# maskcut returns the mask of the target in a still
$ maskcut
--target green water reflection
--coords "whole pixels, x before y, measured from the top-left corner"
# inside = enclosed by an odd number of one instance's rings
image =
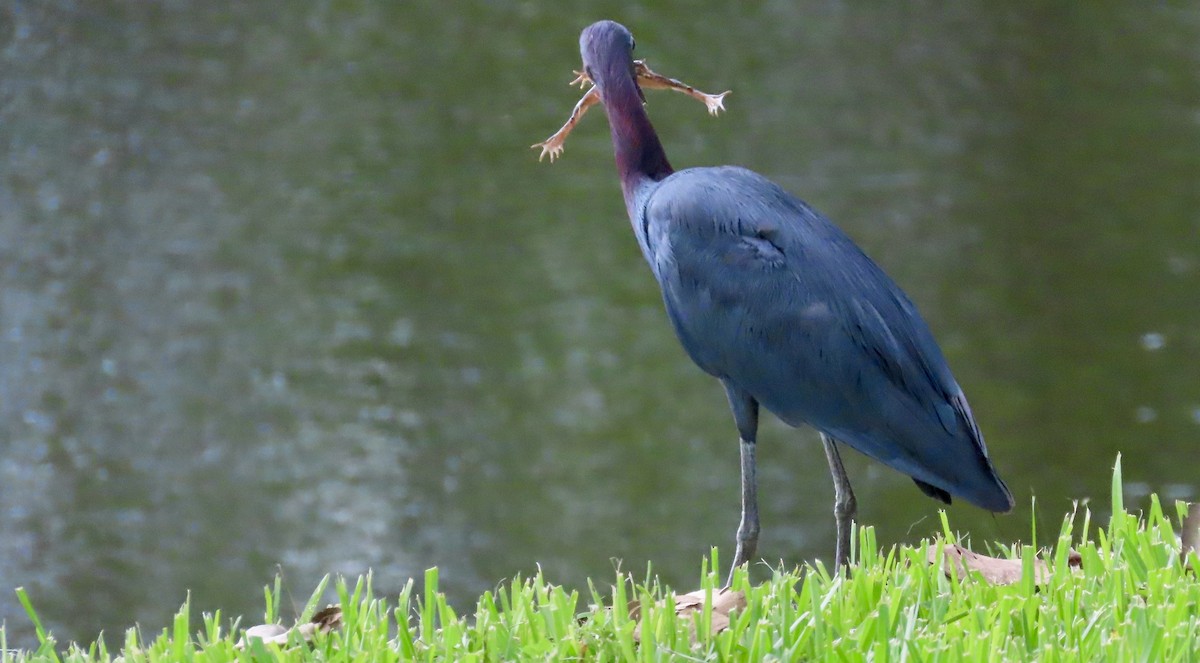
[[[560,125],[578,94],[568,88],[579,28],[604,15],[626,22],[652,66],[705,88],[735,90],[720,120],[678,95],[652,95],[650,110],[676,167],[737,162],[769,175],[833,217],[910,292],[936,332],[1020,506],[1010,518],[953,506],[951,520],[978,540],[1027,538],[1031,496],[1051,522],[1076,499],[1093,499],[1103,513],[1112,458],[1123,451],[1130,496],[1200,497],[1196,450],[1200,439],[1200,186],[1200,13],[1193,7],[958,3],[948,8],[774,3],[677,7],[521,3],[323,2],[288,8],[181,1],[162,3],[7,3],[0,15],[0,417],[0,614],[19,643],[31,636],[11,588],[25,586],[60,639],[164,626],[190,589],[197,609],[256,616],[263,586],[281,567],[298,603],[323,574],[375,572],[377,588],[388,593],[434,564],[459,607],[501,579],[538,568],[567,585],[652,561],[669,582],[690,585],[709,545],[728,550],[737,516],[737,444],[720,387],[691,365],[676,343],[625,220],[601,113],[590,114],[553,167],[527,148]],[[832,554],[831,488],[815,435],[771,423],[762,431],[763,557],[792,563]],[[904,477],[857,456],[847,459],[864,521],[878,525],[880,541],[914,540],[937,530],[936,507]]]

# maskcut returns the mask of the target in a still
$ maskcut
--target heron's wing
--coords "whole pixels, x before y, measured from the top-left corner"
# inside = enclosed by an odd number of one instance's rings
[[[734,168],[685,170],[667,179],[647,207],[645,228],[650,259],[662,286],[669,314],[702,367],[733,369],[738,347],[812,371],[809,379],[830,382],[859,379],[857,373],[869,368],[892,387],[919,399],[929,394],[943,401],[959,391],[934,340],[911,301],[846,235],[802,202],[752,172]],[[855,368],[848,373],[835,367]]]

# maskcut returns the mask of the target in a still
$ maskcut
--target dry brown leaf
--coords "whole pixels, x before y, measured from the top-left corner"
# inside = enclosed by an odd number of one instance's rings
[[[730,613],[735,610],[740,610],[746,607],[746,599],[744,593],[726,588],[712,594],[712,633],[718,633],[729,627],[730,619]],[[691,613],[704,610],[705,590],[698,590],[676,597],[676,614],[681,617],[689,617]]]
[[[1187,503],[1188,513],[1183,524],[1181,535],[1181,554],[1186,563],[1189,552],[1193,552],[1200,556],[1200,503]]]
[[[310,623],[325,633],[341,628],[343,624],[343,614],[339,605],[331,604],[325,608],[316,612],[311,618]]]
[[[247,641],[253,639],[260,639],[265,644],[275,643],[276,644],[286,644],[288,629],[278,624],[263,624],[251,627],[246,630],[242,639],[237,643],[236,648],[240,649],[244,648]]]
[[[997,558],[979,554],[956,544],[944,545],[945,569],[946,577],[966,577],[968,571],[978,572],[988,582],[995,585],[1004,585],[1016,583],[1022,578],[1022,561]],[[1050,569],[1044,560],[1035,559],[1035,583],[1043,583],[1050,578]],[[937,564],[937,545],[930,545],[928,549],[928,560],[930,564]],[[1077,565],[1079,557],[1077,553],[1069,560],[1072,566]]]
[[[636,599],[629,601],[627,608],[627,614],[630,619],[635,621],[639,621],[641,616],[641,602]]]
[[[712,593],[711,632],[715,634],[727,629],[730,623],[730,613],[735,610],[740,610],[746,607],[746,599],[744,593],[725,588]],[[674,597],[676,615],[681,618],[686,618],[691,624],[692,614],[703,611],[706,591],[702,589],[680,595]],[[640,620],[641,610],[641,606],[630,603],[630,614],[631,618]],[[640,621],[633,632],[634,639],[640,641],[640,631],[641,625]]]
[[[297,631],[305,642],[311,641],[317,632],[326,633],[341,627],[343,623],[342,611],[339,605],[330,605],[315,613],[309,621],[289,629],[277,624],[271,624],[257,625],[246,629],[244,636],[234,647],[243,650],[250,639],[260,639],[265,644],[286,644],[292,631]]]

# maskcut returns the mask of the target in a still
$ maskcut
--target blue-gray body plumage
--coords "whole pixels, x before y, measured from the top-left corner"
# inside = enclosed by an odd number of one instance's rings
[[[748,394],[791,426],[809,425],[916,479],[926,492],[947,501],[945,492],[994,511],[1009,510],[1012,498],[993,469],[968,406],[928,328],[905,293],[839,229],[812,208],[763,177],[741,167],[692,168],[671,174],[643,195],[635,229],[646,258],[660,284],[669,317],[683,346],[700,368]]]

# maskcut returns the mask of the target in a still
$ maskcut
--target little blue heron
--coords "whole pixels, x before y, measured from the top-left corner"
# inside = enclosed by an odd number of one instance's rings
[[[630,32],[617,22],[601,21],[588,26],[579,38],[585,77],[593,82],[608,117],[624,199],[637,241],[660,286],[667,314],[683,347],[696,365],[723,383],[741,441],[741,517],[736,537],[735,570],[755,555],[759,532],[755,471],[755,450],[760,405],[791,426],[810,425],[819,431],[834,484],[837,537],[834,568],[846,567],[856,502],[837,447],[841,442],[911,477],[924,493],[949,505],[952,495],[994,512],[1008,512],[1013,498],[992,464],[970,408],[929,330],[911,301],[889,277],[828,219],[766,178],[741,167],[700,167],[674,171],[643,107]]]

